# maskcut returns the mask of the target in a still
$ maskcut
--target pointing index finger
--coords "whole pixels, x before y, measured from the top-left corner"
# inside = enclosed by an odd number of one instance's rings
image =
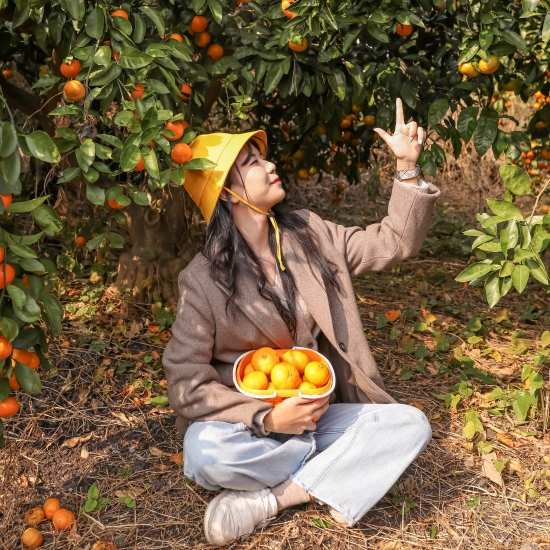
[[[404,124],[404,115],[402,102],[400,98],[396,98],[396,125],[400,125]]]

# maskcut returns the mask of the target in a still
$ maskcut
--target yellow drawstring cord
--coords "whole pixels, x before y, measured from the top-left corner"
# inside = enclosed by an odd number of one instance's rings
[[[280,241],[280,235],[278,225],[274,215],[272,211],[266,212],[254,206],[246,201],[228,188],[224,186],[225,190],[237,199],[254,210],[262,214],[266,215],[269,219],[274,228],[277,248],[277,256],[281,270],[286,271],[282,261],[282,255]]]

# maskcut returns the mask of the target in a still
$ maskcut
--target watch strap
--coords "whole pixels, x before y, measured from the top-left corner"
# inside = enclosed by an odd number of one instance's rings
[[[408,170],[396,170],[396,173],[395,178],[399,181],[410,179],[417,177],[420,175],[420,168],[417,164],[414,169]]]

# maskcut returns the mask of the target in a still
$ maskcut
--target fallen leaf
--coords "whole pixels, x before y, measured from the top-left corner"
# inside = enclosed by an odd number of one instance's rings
[[[421,402],[417,401],[412,401],[414,402],[410,402],[409,405],[414,407],[422,411],[425,409],[425,405]]]
[[[462,445],[464,449],[465,449],[469,452],[473,452],[474,447],[474,443],[470,441],[465,441]]]
[[[520,459],[516,458],[511,458],[507,464],[508,471],[519,474],[524,474],[528,472],[528,468],[524,465]]]
[[[468,457],[464,462],[464,467],[468,469],[474,468],[475,466],[475,461],[474,457]]]
[[[90,394],[91,390],[91,386],[83,386],[85,387],[80,387],[78,390],[78,399],[80,402],[86,399],[86,397]]]
[[[120,412],[111,411],[111,414],[118,419],[127,424],[131,426],[131,422],[130,421],[124,413]]]
[[[157,359],[161,358],[160,357],[159,353],[153,350],[150,355],[154,358]]]
[[[423,315],[425,323],[428,324],[432,324],[436,321],[436,317],[426,310],[422,310]]]
[[[400,311],[398,310],[390,310],[384,313],[385,316],[389,322],[393,323],[398,319],[400,315]]]
[[[163,451],[155,446],[150,446],[149,449],[150,454],[155,457],[161,457],[166,456],[171,457],[172,455],[171,453]]]
[[[439,413],[437,413],[429,419],[430,423],[434,423],[438,424],[441,422],[442,418],[441,414]]]
[[[117,546],[112,542],[107,540],[98,540],[93,546],[90,550],[117,550]]]
[[[159,325],[149,325],[148,327],[148,331],[152,333],[158,333],[160,328]]]
[[[136,336],[141,333],[143,329],[143,325],[134,320],[133,320],[129,330],[129,332],[128,336],[131,338]]]
[[[550,543],[550,538],[544,537],[534,537],[533,542],[536,543]]]
[[[59,392],[60,395],[66,393],[72,389],[73,385],[73,379],[71,371],[69,371],[69,372],[64,382],[64,383]]]
[[[84,458],[84,460],[88,458],[89,454],[88,450],[87,450],[86,446],[83,446],[81,450],[81,455],[80,455],[83,460]]]
[[[170,460],[179,466],[183,466],[184,465],[184,461],[183,452],[180,452],[180,453],[170,456]]]
[[[490,480],[497,484],[501,487],[505,487],[501,473],[497,471],[493,463],[493,460],[497,460],[497,456],[495,452],[491,452],[482,456],[482,474]]]
[[[94,435],[93,431],[83,436],[79,436],[71,438],[66,440],[62,443],[61,447],[64,447],[73,448],[82,443],[88,442]]]
[[[505,434],[497,433],[497,439],[503,444],[508,447],[513,448],[517,445],[516,444],[513,439],[506,435]]]
[[[499,363],[502,363],[502,357],[500,353],[501,352],[494,350],[490,355],[490,357],[494,360]]]
[[[121,491],[117,491],[116,490],[115,495],[120,498],[127,498],[129,497],[135,500],[136,498],[145,492],[145,489],[139,488],[131,488]]]

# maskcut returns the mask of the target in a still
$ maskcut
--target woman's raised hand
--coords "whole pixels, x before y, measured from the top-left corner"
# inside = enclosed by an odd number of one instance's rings
[[[396,101],[396,122],[395,131],[392,136],[380,128],[373,129],[386,143],[397,159],[397,169],[402,170],[413,169],[421,152],[422,146],[427,134],[423,128],[419,128],[417,123],[413,121],[405,124],[402,101],[399,97]]]
[[[264,418],[264,428],[269,432],[299,435],[308,430],[314,430],[316,421],[327,409],[329,405],[329,397],[314,400],[297,397],[292,397],[285,400],[270,411]]]

